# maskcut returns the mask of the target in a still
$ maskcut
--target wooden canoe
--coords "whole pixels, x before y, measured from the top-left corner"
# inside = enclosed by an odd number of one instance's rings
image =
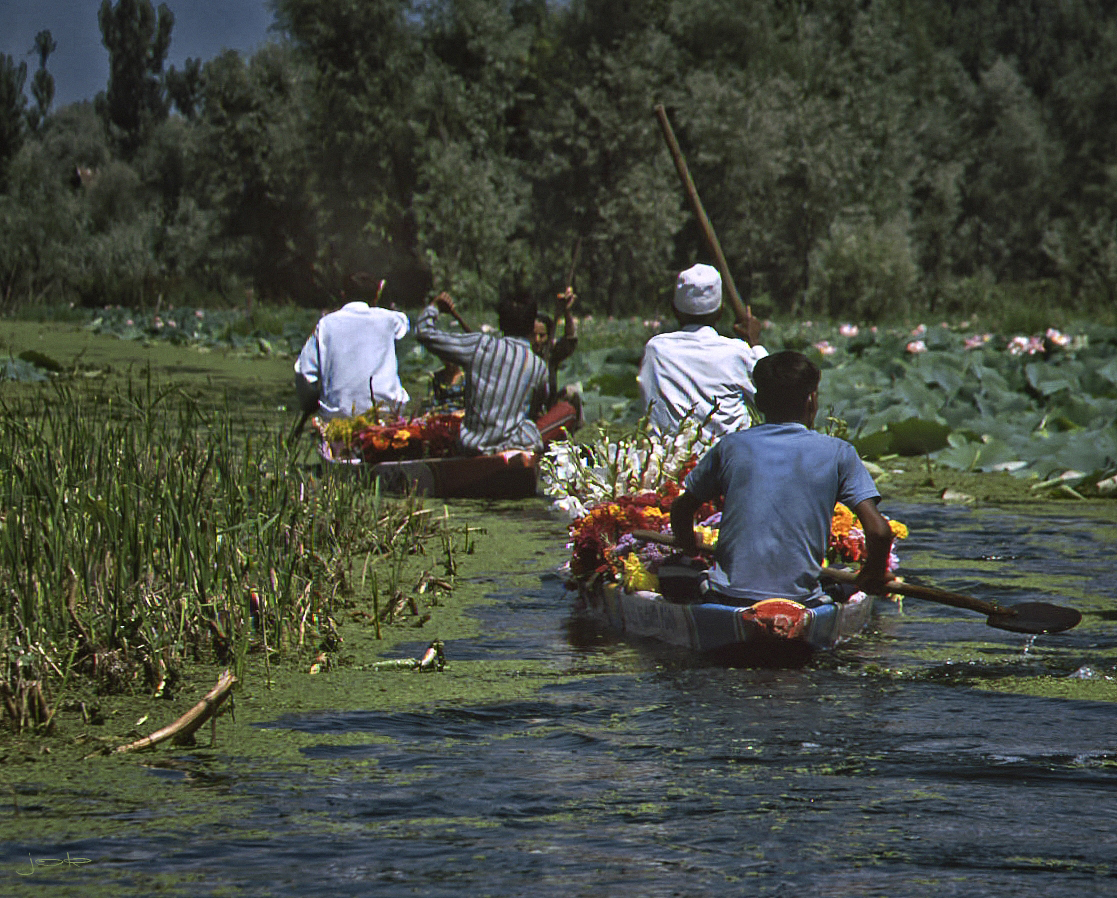
[[[325,460],[379,480],[382,492],[398,495],[413,494],[435,498],[523,499],[535,496],[537,487],[536,456],[531,452],[509,451],[500,454],[465,457],[449,457],[387,461],[370,464],[351,460],[335,460],[322,453]]]
[[[579,604],[588,617],[627,638],[652,640],[688,651],[716,663],[791,666],[803,664],[818,651],[828,649],[862,631],[870,621],[874,597],[858,591],[846,602],[808,607],[788,599],[767,599],[746,607],[707,603],[682,604],[669,601],[657,592],[642,590],[628,592],[619,583],[596,580],[579,586]]]

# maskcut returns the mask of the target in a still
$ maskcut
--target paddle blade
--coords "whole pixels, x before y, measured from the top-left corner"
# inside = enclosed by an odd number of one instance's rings
[[[1025,602],[999,608],[988,616],[987,622],[989,626],[1009,631],[1030,634],[1055,633],[1071,629],[1081,621],[1081,614],[1076,610],[1042,602]]]

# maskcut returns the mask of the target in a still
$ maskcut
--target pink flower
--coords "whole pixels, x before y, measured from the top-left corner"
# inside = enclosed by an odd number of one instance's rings
[[[1070,337],[1053,328],[1049,328],[1046,332],[1045,337],[1055,345],[1062,347],[1068,345],[1070,341]]]
[[[992,334],[988,333],[983,333],[985,334],[974,335],[966,339],[963,347],[968,350],[979,348],[989,342],[992,338]]]
[[[926,325],[921,324],[911,331],[911,336],[919,338],[925,335],[927,330]]]
[[[908,353],[913,354],[918,354],[927,351],[927,346],[923,340],[913,340],[908,343],[905,348]]]
[[[818,350],[821,355],[826,356],[833,354],[837,349],[824,339],[814,344],[814,348]]]
[[[1035,336],[1029,338],[1022,336],[1015,336],[1010,340],[1007,348],[1009,353],[1013,355],[1027,354],[1030,355],[1043,351],[1044,347],[1042,338]]]
[[[204,310],[200,309],[195,309],[195,318],[202,319],[205,315]]]
[[[859,329],[857,325],[851,324],[842,324],[839,328],[840,335],[846,337],[854,337],[858,335]]]

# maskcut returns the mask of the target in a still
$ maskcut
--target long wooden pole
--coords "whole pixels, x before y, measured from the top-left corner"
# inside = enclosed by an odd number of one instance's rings
[[[572,251],[571,262],[565,284],[566,289],[570,289],[573,287],[575,274],[579,257],[581,245],[581,236],[577,237]]]
[[[740,325],[746,326],[751,316],[751,309],[741,299],[738,293],[726,260],[715,232],[707,216],[688,168],[669,121],[663,104],[656,104],[655,111],[689,202],[716,260],[730,304]]]

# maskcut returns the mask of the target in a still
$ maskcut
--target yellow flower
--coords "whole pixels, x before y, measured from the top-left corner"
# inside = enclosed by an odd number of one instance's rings
[[[836,503],[833,515],[831,529],[833,537],[838,538],[842,537],[848,534],[853,526],[855,518],[852,512],[843,503]]]
[[[890,520],[889,523],[890,528],[896,539],[903,539],[907,538],[909,532],[907,526],[900,522],[895,520]]]
[[[701,525],[695,525],[694,530],[696,539],[700,547],[710,550],[716,548],[719,533],[718,529]]]
[[[659,582],[657,577],[646,569],[638,556],[634,551],[624,557],[623,585],[626,591],[633,592],[641,590],[659,591]]]

